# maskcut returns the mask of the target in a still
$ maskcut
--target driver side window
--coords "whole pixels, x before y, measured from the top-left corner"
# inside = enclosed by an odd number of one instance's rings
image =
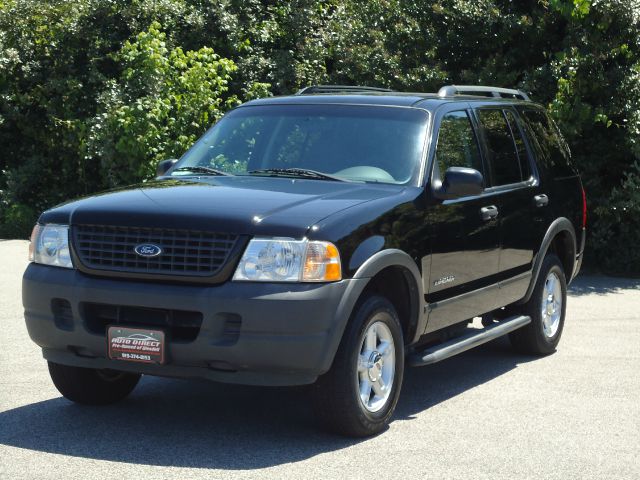
[[[451,167],[466,167],[475,169],[482,173],[482,162],[477,142],[470,119],[466,111],[455,111],[446,114],[442,119],[439,130],[436,151],[436,162],[442,177],[445,171]]]

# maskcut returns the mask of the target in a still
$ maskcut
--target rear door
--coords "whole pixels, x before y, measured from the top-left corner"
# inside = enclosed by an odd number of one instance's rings
[[[479,125],[488,166],[490,185],[486,192],[493,195],[499,211],[500,233],[499,276],[500,280],[519,278],[519,284],[512,289],[511,296],[518,296],[520,290],[526,290],[534,253],[541,240],[541,233],[544,229],[548,198],[540,188],[539,176],[531,157],[530,149],[524,137],[518,116],[515,110],[508,106],[479,107],[475,111]],[[514,301],[519,298],[508,298]]]

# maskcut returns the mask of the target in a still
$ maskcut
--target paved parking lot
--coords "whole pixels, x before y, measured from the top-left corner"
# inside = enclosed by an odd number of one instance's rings
[[[0,479],[87,479],[295,478],[385,479],[390,478],[512,479],[529,478],[552,479],[640,479],[640,281],[601,277],[580,277],[571,288],[566,328],[557,354],[540,359],[514,355],[504,338],[439,364],[408,371],[395,418],[389,430],[376,438],[357,441],[332,436],[317,431],[305,389],[257,388],[145,377],[129,399],[114,407],[78,407],[62,399],[51,383],[39,349],[30,342],[22,318],[20,279],[26,264],[26,241],[0,241],[0,257],[4,261],[0,282]]]

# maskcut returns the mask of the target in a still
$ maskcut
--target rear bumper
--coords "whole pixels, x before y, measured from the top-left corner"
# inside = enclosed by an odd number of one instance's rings
[[[269,284],[230,282],[217,286],[174,285],[94,278],[73,270],[30,264],[23,277],[23,300],[27,329],[33,341],[41,347],[45,358],[56,363],[92,368],[108,368],[160,376],[197,377],[226,382],[265,385],[290,385],[311,383],[330,368],[346,323],[368,279],[354,279],[328,284]],[[194,340],[167,342],[167,361],[166,365],[148,365],[107,359],[105,335],[89,327],[90,320],[83,305],[88,303],[186,311],[202,313],[202,323]],[[63,322],[53,313],[60,300],[69,302],[70,308]],[[227,326],[231,318],[234,326],[231,338]]]
[[[581,232],[581,236],[579,246],[579,251],[576,255],[574,265],[574,269],[570,278],[569,282],[573,280],[579,273],[583,262],[585,245],[586,239],[586,230],[584,227]]]

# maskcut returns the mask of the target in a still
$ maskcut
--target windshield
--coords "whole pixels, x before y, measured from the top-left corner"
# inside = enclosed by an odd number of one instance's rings
[[[221,173],[236,174],[301,176],[306,173],[305,178],[364,181],[398,184],[406,184],[417,178],[423,151],[428,115],[420,109],[396,107],[332,105],[268,105],[243,107],[230,112],[203,136],[182,158],[171,172],[172,176],[193,175],[211,168]],[[301,170],[312,171],[313,176]],[[192,172],[186,167],[195,167]]]

